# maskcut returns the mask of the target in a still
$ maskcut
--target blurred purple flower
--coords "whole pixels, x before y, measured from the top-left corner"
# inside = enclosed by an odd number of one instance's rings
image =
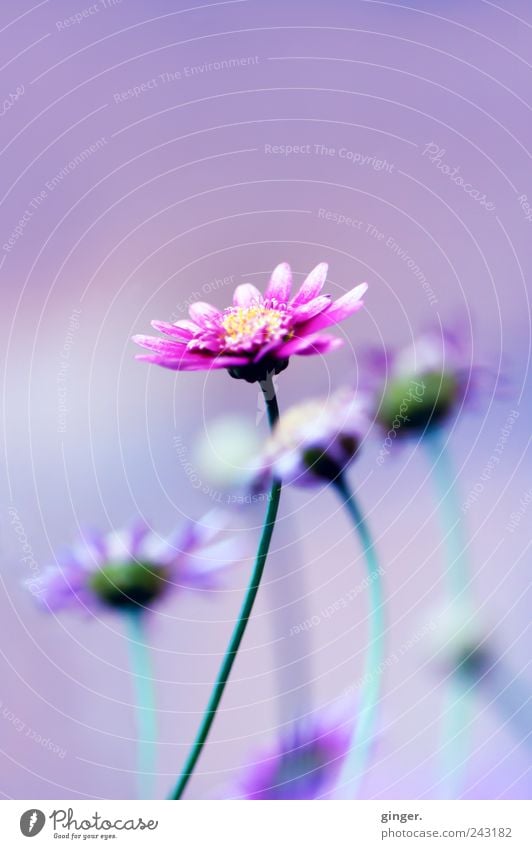
[[[333,480],[352,462],[369,428],[368,397],[354,393],[350,388],[341,388],[326,398],[314,399],[291,407],[279,419],[265,447],[259,478],[262,486],[265,477],[273,474],[285,482],[305,486],[323,484],[324,479]]]
[[[29,588],[46,609],[56,611],[68,608],[91,609],[104,607],[119,610],[143,609],[170,592],[184,590],[205,590],[217,588],[220,571],[238,556],[235,543],[232,539],[221,540],[220,536],[226,517],[218,511],[212,511],[200,522],[188,521],[167,540],[161,539],[143,522],[136,523],[130,529],[105,535],[100,533],[85,533],[80,542],[60,555],[57,564],[47,568],[41,578],[27,583]]]
[[[245,772],[238,782],[236,795],[249,800],[306,800],[324,798],[333,787],[349,746],[350,733],[347,726],[334,723],[328,718],[322,716],[299,724],[283,735],[278,742],[258,754],[258,758]]]
[[[322,354],[343,344],[341,340],[322,333],[324,329],[340,322],[361,308],[363,295],[368,286],[362,283],[333,302],[331,296],[321,294],[328,268],[327,263],[321,263],[311,271],[294,297],[290,299],[292,276],[290,267],[286,262],[275,267],[264,296],[253,284],[242,284],[235,289],[233,305],[221,311],[206,302],[195,302],[189,309],[190,319],[172,323],[152,321],[152,327],[172,338],[166,339],[143,335],[135,335],[132,340],[152,353],[139,355],[137,359],[157,364],[173,370],[198,370],[228,368],[232,376],[252,382],[265,379],[267,374],[279,372],[286,368],[290,356]]]
[[[472,404],[486,384],[487,369],[472,363],[465,332],[450,332],[439,328],[427,331],[419,336],[413,344],[397,351],[389,349],[370,350],[361,356],[364,386],[376,396],[375,418],[385,430],[392,431],[399,438],[443,423],[450,417],[458,412],[464,403]]]

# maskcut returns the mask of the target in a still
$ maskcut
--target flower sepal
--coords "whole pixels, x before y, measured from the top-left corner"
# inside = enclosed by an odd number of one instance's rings
[[[459,384],[454,374],[447,372],[434,372],[414,377],[399,377],[391,379],[384,390],[378,414],[378,420],[385,429],[396,431],[398,436],[405,436],[413,432],[423,431],[427,428],[436,426],[444,422],[454,409],[460,392]]]
[[[320,448],[309,448],[303,452],[302,459],[303,463],[307,468],[308,472],[321,479],[331,482],[337,479],[342,474],[342,468],[340,464]]]
[[[289,359],[272,359],[266,357],[257,363],[252,363],[241,366],[232,367],[228,369],[229,375],[236,379],[242,379],[249,383],[264,382],[273,375],[278,375],[288,367],[289,363]]]
[[[274,474],[287,483],[292,483],[302,486],[318,486],[324,483],[337,481],[356,456],[369,428],[368,410],[368,398],[345,386],[326,398],[313,399],[294,406],[282,415],[265,447],[259,466],[261,474]],[[262,476],[257,473],[257,480],[262,484]]]
[[[168,586],[168,574],[164,567],[150,563],[133,561],[124,563],[109,563],[105,565],[90,577],[89,584],[92,591],[103,603],[114,608],[127,609],[138,607],[142,608],[150,604],[161,596],[166,590]]]

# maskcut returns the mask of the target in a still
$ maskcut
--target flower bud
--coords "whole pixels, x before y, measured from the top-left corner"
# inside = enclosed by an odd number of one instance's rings
[[[441,424],[452,411],[460,395],[459,382],[453,374],[448,372],[431,372],[410,377],[400,376],[392,378],[387,384],[384,390],[377,416],[379,422],[386,431],[394,430],[397,437],[405,436],[413,432],[420,432],[431,426]]]
[[[168,577],[165,568],[153,564],[131,561],[123,563],[110,563],[105,565],[91,576],[89,583],[91,590],[106,604],[114,608],[129,608],[138,606],[143,607],[148,605],[164,593],[168,585]]]
[[[265,462],[271,471],[286,482],[306,486],[335,480],[353,460],[369,427],[366,398],[355,394],[352,390],[344,388],[323,399],[314,399],[293,407],[283,413],[268,443],[265,455]]]

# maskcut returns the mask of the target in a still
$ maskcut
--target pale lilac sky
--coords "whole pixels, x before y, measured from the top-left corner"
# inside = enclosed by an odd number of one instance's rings
[[[179,515],[201,516],[214,500],[189,484],[175,450],[176,436],[188,446],[219,412],[241,412],[255,426],[257,391],[224,375],[176,374],[134,363],[130,334],[147,331],[151,318],[176,319],[195,295],[224,307],[239,282],[263,283],[276,262],[288,260],[299,278],[321,260],[330,262],[329,290],[336,294],[365,279],[369,285],[365,308],[338,331],[348,343],[337,354],[293,363],[279,382],[282,405],[357,379],[356,354],[362,345],[408,343],[426,325],[463,326],[475,358],[509,377],[453,426],[449,443],[464,500],[480,478],[512,410],[518,411],[500,464],[490,475],[477,502],[466,512],[475,598],[512,675],[529,676],[528,516],[512,534],[506,526],[531,487],[524,456],[530,429],[530,393],[526,394],[530,338],[529,286],[532,215],[530,80],[532,11],[528,2],[423,2],[234,0],[191,7],[191,2],[24,2],[0,10],[1,79],[0,154],[2,163],[0,257],[4,447],[0,491],[2,561],[0,731],[3,794],[20,798],[129,797],[134,791],[132,694],[120,621],[46,616],[37,612],[20,582],[28,576],[9,510],[16,510],[39,569],[88,522],[110,530],[140,513],[165,534]],[[364,594],[297,644],[280,632],[350,592],[363,565],[355,543],[331,494],[288,493],[265,587],[191,795],[212,796],[245,762],[255,744],[272,738],[277,722],[275,665],[279,650],[293,661],[294,682],[303,676],[294,659],[309,652],[314,706],[332,704],[361,674],[366,627]],[[373,444],[353,472],[386,569],[391,651],[413,636],[444,596],[444,564],[426,459],[420,446],[411,446],[377,470]],[[174,599],[151,626],[161,712],[158,795],[166,794],[187,750],[244,588],[249,563],[243,564],[215,599]],[[435,745],[444,690],[421,648],[412,648],[386,674],[379,747],[364,794],[384,798],[439,797]],[[528,754],[492,708],[480,699],[474,703],[473,752],[465,793],[471,797],[528,796]],[[250,529],[250,554],[261,514],[240,508],[233,525]],[[66,752],[63,758],[16,727],[17,720]],[[297,600],[302,580],[307,598]]]

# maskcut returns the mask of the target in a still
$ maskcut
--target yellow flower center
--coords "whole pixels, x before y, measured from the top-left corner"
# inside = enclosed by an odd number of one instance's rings
[[[226,346],[232,347],[242,344],[264,343],[282,338],[285,331],[284,323],[285,315],[283,311],[260,305],[256,305],[248,307],[232,307],[225,311],[221,323],[224,333]]]

